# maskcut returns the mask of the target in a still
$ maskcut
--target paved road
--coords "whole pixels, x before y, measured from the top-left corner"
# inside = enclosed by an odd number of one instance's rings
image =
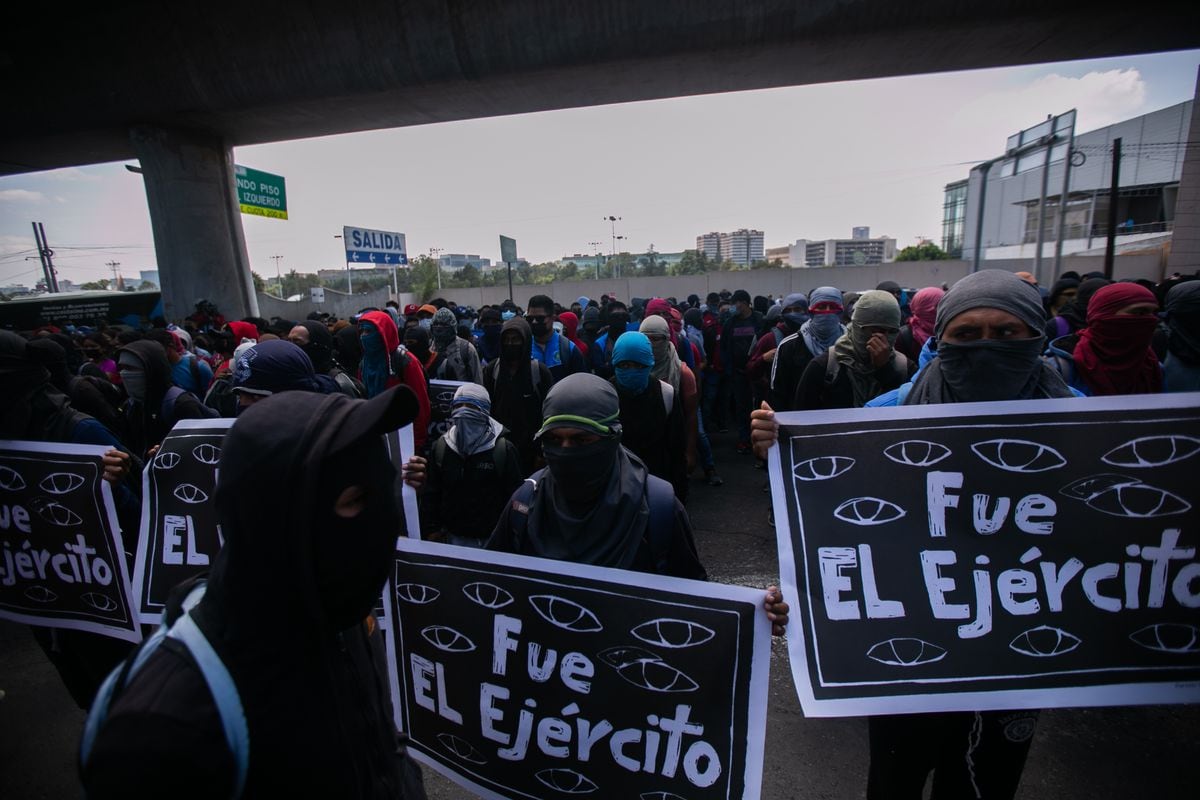
[[[1197,768],[1200,763],[1200,706],[1048,711],[1042,716],[1018,796],[1022,800],[1087,798],[1091,800],[1128,800],[1132,798],[1180,799],[1197,797]],[[75,750],[83,717],[62,688],[55,673],[23,627],[0,622],[0,736],[0,799],[79,797],[75,776]],[[862,719],[808,720],[802,716],[790,675],[783,641],[776,641],[773,650],[763,797],[770,800],[854,799],[864,797],[867,754],[866,722]],[[721,434],[715,441],[725,486],[713,490],[697,482],[689,505],[701,554],[713,580],[762,587],[778,579],[774,532],[767,524],[766,472],[754,469],[751,457],[733,454],[733,437]],[[472,796],[426,769],[429,796],[434,800],[456,800]]]

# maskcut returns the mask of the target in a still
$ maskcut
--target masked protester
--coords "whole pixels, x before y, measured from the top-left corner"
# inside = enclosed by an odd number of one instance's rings
[[[478,351],[481,359],[485,364],[489,364],[499,357],[502,322],[500,316],[500,312],[494,308],[488,308],[481,312],[480,319],[480,334],[478,338]]]
[[[114,434],[95,419],[74,408],[67,397],[52,383],[50,374],[42,362],[46,354],[36,352],[50,342],[35,346],[11,331],[0,331],[0,438],[66,444],[93,444],[110,448],[104,457],[104,479],[112,485],[117,513],[122,529],[137,531],[140,508],[140,463],[131,457],[126,446],[119,442]],[[33,627],[34,637],[58,672],[69,693],[80,708],[88,708],[106,674],[129,652],[130,644],[109,637],[78,631]]]
[[[398,388],[365,402],[334,394],[315,400],[299,392],[282,393],[246,410],[223,442],[215,502],[225,541],[198,602],[195,581],[179,586],[167,604],[166,623],[207,645],[232,682],[249,741],[242,796],[251,797],[363,797],[423,799],[420,772],[409,760],[394,728],[377,626],[371,612],[391,568],[394,541],[403,524],[393,491],[395,474],[380,435],[416,419],[418,404],[408,388]],[[157,646],[112,701],[95,734],[85,735],[80,774],[88,797],[217,797],[238,795],[235,758],[206,678],[186,645]]]
[[[944,295],[944,291],[938,287],[926,287],[916,293],[910,303],[911,315],[900,331],[894,347],[913,363],[919,362],[921,350],[933,334],[938,303]]]
[[[935,329],[938,356],[919,373],[904,404],[920,404],[1072,397],[1072,393],[1054,369],[1042,362],[1044,313],[1039,290],[1011,273],[999,270],[985,270],[965,277],[946,293],[938,308]],[[935,797],[980,797],[1010,800],[1015,794],[1035,728],[1038,710],[1018,710],[872,716],[868,720],[871,759],[867,793],[868,800],[920,797],[932,770]],[[778,440],[778,428],[770,408],[762,408],[753,414],[755,446],[764,453]],[[1024,731],[1020,737],[1011,734],[1016,728]]]
[[[863,292],[857,301],[850,324],[845,333],[826,354],[826,358],[810,360],[798,386],[794,404],[797,409],[859,408],[878,395],[900,386],[908,380],[916,367],[892,348],[900,327],[900,308],[892,293],[881,290]]]
[[[173,385],[171,381],[171,368],[164,350],[156,341],[140,340],[129,343],[119,351],[117,359],[123,385],[130,399],[126,403],[124,429],[128,444],[139,457],[144,457],[151,448],[157,446],[177,422],[183,419],[198,419],[209,418],[215,415],[199,398]]]
[[[542,404],[554,381],[548,368],[530,356],[531,331],[527,322],[522,317],[514,317],[503,324],[500,355],[484,373],[484,385],[491,399],[492,416],[511,431],[510,439],[516,446],[520,454],[522,475],[528,475],[533,471],[537,453],[534,435],[540,426]]]
[[[599,308],[592,306],[583,309],[579,331],[579,338],[586,346],[585,352],[588,358],[589,364],[591,364],[591,351],[595,342],[600,335],[601,323],[601,313]]]
[[[1118,283],[1102,287],[1093,294],[1088,303],[1087,326],[1077,334],[1059,338],[1050,345],[1052,361],[1069,385],[1087,395],[1151,394],[1162,391],[1162,368],[1150,345],[1158,324],[1156,298],[1150,290],[1134,283]]]
[[[586,364],[588,356],[588,345],[578,336],[579,318],[574,312],[564,312],[558,315],[559,319],[563,326],[564,335],[577,347],[583,356]]]
[[[676,349],[670,342],[666,320],[659,316],[647,316],[640,325],[640,332],[644,334],[651,344],[654,360],[651,377],[665,382],[671,386],[676,400],[682,407],[684,418],[686,471],[690,472],[695,467],[697,459],[697,420],[699,401],[699,394],[695,377],[686,364],[680,363]]]
[[[630,332],[620,337],[614,348],[614,376],[611,381],[617,390],[620,407],[620,421],[627,448],[641,459],[651,474],[670,482],[680,502],[686,502],[688,493],[687,444],[684,409],[678,390],[668,381],[654,376],[655,357],[650,340],[642,332]],[[671,352],[668,342],[661,349]],[[644,327],[650,318],[642,322]]]
[[[612,376],[613,372],[612,360],[612,351],[616,341],[622,334],[630,330],[631,316],[624,303],[613,299],[609,304],[607,312],[606,329],[595,339],[595,346],[589,349],[589,356],[591,363],[591,371],[595,374],[606,379]]]
[[[423,450],[428,434],[428,426],[431,413],[427,388],[422,364],[400,345],[398,330],[390,316],[381,311],[371,311],[362,315],[358,326],[359,340],[363,352],[359,377],[369,398],[376,397],[394,386],[402,384],[408,386],[418,398],[419,410],[414,426],[414,444],[418,453]]]
[[[1048,321],[1045,326],[1045,334],[1050,342],[1065,336],[1076,333],[1086,327],[1086,321],[1088,305],[1093,294],[1105,286],[1109,285],[1113,282],[1103,277],[1093,277],[1078,283],[1072,297],[1061,304],[1056,316]]]
[[[524,477],[518,449],[507,437],[507,431],[501,423],[490,416],[491,401],[483,386],[469,383],[459,387],[453,396],[450,429],[433,444],[427,465],[417,465],[426,473],[420,496],[422,527],[427,538],[447,541],[460,546],[483,547],[503,507]]]
[[[807,318],[800,326],[798,331],[784,338],[778,345],[778,349],[771,361],[769,383],[767,395],[769,404],[777,410],[793,410],[798,386],[805,369],[814,358],[823,358],[826,352],[846,332],[841,323],[842,303],[842,293],[834,287],[819,287],[813,291],[809,300]]]
[[[759,337],[752,350],[747,365],[747,374],[754,387],[754,397],[760,402],[768,396],[771,372],[780,347],[787,337],[797,334],[805,322],[809,319],[808,308],[809,304],[808,297],[802,293],[793,293],[785,298],[782,304],[771,307],[779,310],[775,323]]]
[[[763,314],[751,306],[750,294],[744,290],[737,290],[733,296],[736,310],[724,325],[720,338],[721,358],[724,369],[724,388],[721,406],[728,409],[727,397],[732,397],[735,418],[738,428],[738,439],[735,447],[738,453],[750,453],[749,432],[749,414],[752,408],[752,386],[747,371],[750,354],[764,327]]]
[[[707,575],[698,557],[688,514],[675,498],[669,483],[650,474],[643,462],[621,444],[623,432],[617,390],[605,380],[590,374],[575,374],[553,386],[543,406],[543,423],[537,434],[548,465],[525,481],[507,504],[487,544],[488,549],[642,572],[703,580]],[[775,587],[769,587],[765,607],[778,635],[787,623],[787,607]]]
[[[315,372],[321,375],[326,375],[334,380],[339,391],[353,398],[365,398],[365,388],[354,378],[339,366],[334,357],[334,338],[325,325],[318,321],[306,321],[297,324],[288,333],[288,340],[300,348],[309,359]]]
[[[1190,281],[1173,286],[1167,293],[1165,303],[1167,338],[1167,354],[1164,365],[1164,390],[1169,392],[1200,391],[1200,281]]]
[[[531,346],[531,356],[544,364],[556,381],[570,374],[588,371],[582,352],[566,336],[559,333],[553,328],[556,321],[554,301],[546,295],[536,295],[529,300],[525,319],[529,323],[532,337]]]
[[[448,308],[442,308],[435,313],[429,333],[434,353],[434,357],[427,369],[427,376],[431,379],[466,382],[482,384],[482,373],[478,354],[472,344],[458,337],[457,332],[457,321],[453,312]]]
[[[326,394],[340,392],[337,383],[327,375],[316,373],[310,360],[301,348],[289,341],[269,340],[252,346],[235,360],[232,378],[232,392],[237,395],[239,413],[254,404],[272,395],[288,391],[299,391]]]

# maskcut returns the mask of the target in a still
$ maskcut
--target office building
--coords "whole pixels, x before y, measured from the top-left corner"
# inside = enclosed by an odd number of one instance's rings
[[[711,232],[696,237],[696,250],[704,254],[710,259],[715,261],[720,259],[720,242],[722,234],[715,232]]]
[[[743,228],[729,233],[721,233],[719,241],[720,245],[719,255],[721,260],[728,260],[739,265],[746,266],[756,261],[761,261],[764,256],[764,233],[760,230],[752,230]]]
[[[890,237],[862,238],[853,237],[849,239],[809,240],[801,239],[789,248],[791,265],[798,267],[852,266],[874,265],[893,262],[896,256],[896,240]],[[869,228],[854,228],[855,232],[869,232]]]
[[[857,226],[852,228],[852,240],[866,240],[870,238],[870,230],[869,226]]]
[[[780,247],[766,248],[763,256],[767,262],[779,261],[784,266],[792,266],[792,246],[784,246]]]
[[[492,264],[491,260],[475,254],[441,254],[438,259],[441,268],[456,271],[468,265],[474,266],[476,269],[483,270],[489,269]]]
[[[944,187],[943,249],[972,261],[977,247],[980,259],[1035,258],[1040,224],[1043,259],[1053,259],[1059,232],[1065,170],[1070,163],[1062,232],[1062,254],[1103,254],[1111,202],[1116,202],[1116,247],[1165,248],[1170,242],[1181,175],[1189,134],[1193,101],[1188,101],[1105,127],[1074,135],[1069,163],[1066,155],[1075,121],[1072,111],[1010,136],[1002,155],[972,169],[967,179]],[[1111,196],[1113,142],[1122,139],[1118,192],[1115,201]],[[1043,173],[1047,169],[1045,206],[1040,203]],[[1045,272],[1043,281],[1054,277]]]

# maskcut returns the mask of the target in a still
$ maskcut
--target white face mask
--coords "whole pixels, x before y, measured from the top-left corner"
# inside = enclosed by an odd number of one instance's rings
[[[144,401],[146,393],[146,376],[143,371],[120,370],[119,373],[124,387],[127,393],[133,400]]]
[[[421,328],[428,330],[431,328],[432,322],[432,318],[423,318],[425,319],[420,319],[418,323]]]
[[[560,334],[560,335],[564,333],[564,328],[563,323],[559,321],[555,321],[553,324],[553,328],[556,332]]]

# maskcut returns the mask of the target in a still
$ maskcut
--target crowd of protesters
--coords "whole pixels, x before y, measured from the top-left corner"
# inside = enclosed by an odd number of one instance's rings
[[[106,445],[105,465],[124,531],[138,530],[142,467],[179,420],[237,416],[222,457],[217,499],[227,541],[197,614],[242,690],[267,681],[253,659],[273,645],[245,619],[274,592],[253,570],[264,555],[249,532],[306,537],[320,613],[291,622],[319,665],[270,674],[297,689],[330,681],[331,699],[306,721],[266,700],[248,706],[251,729],[308,739],[313,761],[282,780],[271,757],[252,765],[249,785],[261,791],[354,785],[354,795],[420,797],[420,785],[384,717],[346,717],[346,704],[377,697],[380,688],[358,674],[372,660],[370,640],[348,645],[385,577],[376,564],[340,563],[330,536],[359,526],[391,524],[397,512],[375,492],[393,473],[372,436],[391,425],[412,421],[416,449],[404,476],[419,492],[422,535],[433,540],[704,580],[685,505],[694,486],[721,487],[710,434],[733,432],[737,455],[760,467],[775,436],[774,411],[1200,390],[1200,280],[1175,276],[1157,285],[1066,274],[1045,291],[1028,276],[985,269],[951,286],[905,289],[890,281],[863,293],[822,286],[776,298],[736,291],[663,298],[579,297],[564,305],[545,295],[471,309],[440,298],[427,304],[364,309],[350,320],[314,313],[304,320],[224,319],[208,304],[173,325],[159,319],[146,328],[78,322],[0,333],[1,439]],[[124,697],[83,776],[94,796],[121,795],[131,779],[130,742],[163,758],[150,787],[179,786],[169,728],[192,713],[198,726],[220,726],[219,718],[177,700],[156,711],[152,694],[173,680],[177,694],[204,690],[177,655],[154,659],[159,683]],[[929,770],[955,774],[961,719],[953,714],[872,718],[870,798],[918,796]],[[121,643],[86,634],[37,629],[37,637],[80,706],[87,707],[107,672],[126,656]],[[996,755],[989,796],[1012,797],[1028,747],[1028,741],[974,745],[976,762]],[[429,380],[459,381],[446,433],[430,436]],[[786,622],[787,606],[771,586],[765,605],[778,634]],[[197,791],[228,794],[221,768]],[[336,437],[318,435],[321,424],[344,430]],[[322,757],[320,743],[338,739]],[[226,463],[239,452],[247,463]]]

